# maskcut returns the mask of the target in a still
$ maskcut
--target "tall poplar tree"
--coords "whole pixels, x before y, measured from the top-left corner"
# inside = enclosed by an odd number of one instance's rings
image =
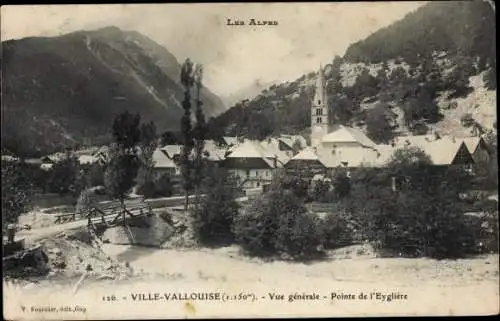
[[[192,188],[193,184],[192,177],[192,168],[193,166],[191,156],[194,144],[191,121],[191,90],[194,85],[194,75],[193,64],[188,57],[181,68],[181,83],[184,88],[184,98],[182,104],[184,110],[184,114],[181,119],[181,132],[183,140],[183,146],[181,152],[180,163],[183,186],[185,194],[185,210],[187,211],[189,203],[189,192]]]
[[[203,70],[201,65],[197,64],[194,71],[195,89],[196,90],[195,94],[196,108],[195,113],[196,123],[193,130],[194,144],[194,153],[193,180],[195,191],[196,202],[198,205],[199,199],[199,192],[204,176],[205,165],[204,160],[204,152],[206,129],[205,117],[202,108],[203,103],[200,99],[200,94],[202,87],[202,78]]]

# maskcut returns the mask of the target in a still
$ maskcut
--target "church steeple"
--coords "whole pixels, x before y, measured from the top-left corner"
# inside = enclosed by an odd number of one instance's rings
[[[322,66],[320,65],[316,82],[315,94],[312,102],[311,115],[311,145],[314,146],[318,145],[324,135],[328,134],[329,128],[328,110],[326,92],[326,86]]]

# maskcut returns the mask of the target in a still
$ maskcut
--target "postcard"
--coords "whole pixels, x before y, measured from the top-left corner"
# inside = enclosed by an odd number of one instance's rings
[[[493,315],[499,313],[498,190],[495,4],[489,1],[388,2],[151,4],[11,5],[1,7],[2,75],[2,159],[3,293],[4,319],[13,320],[138,319]]]

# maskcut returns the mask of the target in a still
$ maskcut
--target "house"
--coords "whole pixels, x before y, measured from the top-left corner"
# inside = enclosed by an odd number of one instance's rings
[[[7,162],[18,162],[19,160],[19,158],[11,155],[1,155],[1,160]]]
[[[223,147],[216,143],[215,141],[211,140],[205,140],[204,151],[204,155],[208,161],[218,165],[218,166],[221,165],[229,151],[229,147]]]
[[[281,135],[278,139],[278,146],[280,150],[285,152],[289,157],[292,157],[297,154],[300,150],[304,149],[307,145],[307,143],[304,137],[300,135]]]
[[[229,150],[229,147],[223,147],[218,145],[215,141],[211,140],[204,140],[204,156],[207,160],[215,163],[219,163],[225,159],[225,157]],[[164,145],[161,149],[170,159],[177,162],[180,158],[183,146],[181,145]],[[194,150],[191,152],[194,153]]]
[[[378,145],[378,149],[381,150],[385,149],[389,151],[407,147],[417,147],[430,157],[432,163],[436,166],[449,166],[453,165],[468,166],[474,164],[474,160],[464,140],[462,139],[458,139],[452,136],[441,136],[443,137],[432,135],[419,135],[415,136],[400,136],[395,138],[391,145]]]
[[[154,165],[153,169],[155,176],[159,177],[164,174],[168,174],[172,176],[180,175],[180,168],[176,164],[173,158],[170,158],[166,152],[162,149],[156,149],[153,153],[152,157]]]
[[[100,159],[95,156],[91,155],[79,155],[81,156],[77,156],[79,164],[84,166],[89,165],[90,165],[101,162],[100,161]]]
[[[326,164],[322,161],[316,153],[313,148],[307,147],[292,158],[285,164],[286,173],[289,174],[300,177],[310,182],[316,175],[321,175],[326,174],[328,169]]]
[[[490,152],[487,144],[483,137],[467,137],[465,138],[460,138],[464,142],[472,156],[475,162],[475,163],[484,162],[488,162],[490,158]]]
[[[222,137],[223,142],[228,146],[234,146],[239,144],[240,140],[238,137],[237,137],[226,136]]]
[[[82,165],[89,165],[100,162],[100,158],[96,156],[97,151],[98,153],[99,147],[90,147],[84,149],[78,150],[73,153],[77,158],[81,166]]]
[[[92,155],[93,156],[98,159],[98,161],[101,165],[105,165],[108,162],[109,158],[109,147],[107,146],[102,146],[97,148]]]
[[[340,166],[342,165],[348,167],[360,167],[362,164],[371,163],[378,158],[377,145],[358,129],[342,125],[338,125],[333,127],[331,132],[321,138],[320,141],[315,148],[317,153],[329,168]]]
[[[271,182],[274,170],[282,167],[276,156],[274,157],[268,157],[272,154],[267,150],[257,141],[246,140],[234,148],[226,157],[222,165],[229,170],[237,179],[240,185],[243,189],[247,189],[261,187]]]

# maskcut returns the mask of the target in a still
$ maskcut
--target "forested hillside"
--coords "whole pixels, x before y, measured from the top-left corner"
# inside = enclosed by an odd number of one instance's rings
[[[340,123],[363,128],[373,140],[386,143],[395,134],[423,134],[433,129],[446,134],[463,135],[481,132],[493,127],[496,120],[496,65],[495,12],[487,2],[431,2],[390,26],[376,32],[364,40],[349,46],[344,57],[337,56],[325,68],[331,123]],[[294,81],[271,86],[254,99],[241,101],[232,108],[209,122],[211,135],[218,136],[223,134],[261,138],[282,133],[307,133],[310,125],[310,103],[317,74],[312,72]],[[451,116],[458,118],[450,121]]]
[[[84,144],[106,144],[110,142],[109,131],[115,116],[127,110],[133,113],[139,112],[144,121],[154,121],[160,131],[178,129],[183,111],[181,104],[184,90],[179,82],[180,66],[175,57],[166,49],[145,36],[133,31],[122,31],[114,26],[92,31],[80,31],[56,37],[34,37],[2,42],[2,147],[18,155],[41,155]],[[218,97],[206,89],[202,93],[206,115],[213,116],[225,111],[225,107]]]

